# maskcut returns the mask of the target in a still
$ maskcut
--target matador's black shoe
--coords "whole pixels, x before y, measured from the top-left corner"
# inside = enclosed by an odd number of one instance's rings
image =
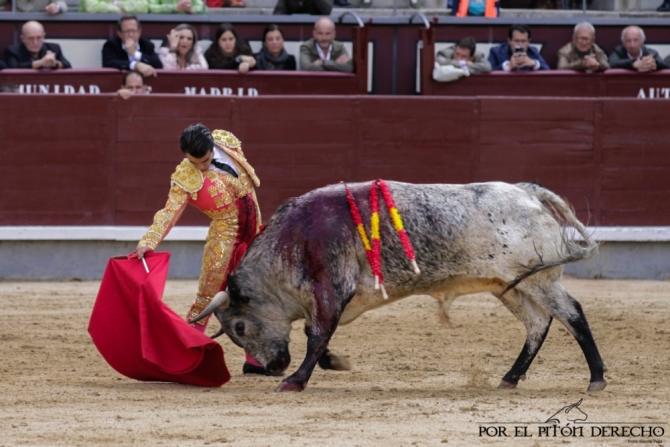
[[[283,376],[284,374],[283,372],[275,373],[271,373],[267,371],[264,367],[260,366],[256,366],[249,363],[245,362],[243,366],[243,374],[254,374],[268,376]]]

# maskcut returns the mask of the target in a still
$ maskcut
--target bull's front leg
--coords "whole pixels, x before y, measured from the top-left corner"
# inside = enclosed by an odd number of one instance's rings
[[[303,391],[317,363],[327,350],[328,344],[337,327],[342,310],[333,286],[331,282],[324,283],[315,283],[314,288],[312,319],[312,324],[309,329],[306,356],[298,370],[281,383],[276,391]]]

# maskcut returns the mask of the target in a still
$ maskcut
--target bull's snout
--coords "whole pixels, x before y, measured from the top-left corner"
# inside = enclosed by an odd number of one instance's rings
[[[290,363],[290,355],[288,350],[283,350],[285,351],[280,352],[276,357],[267,364],[266,369],[269,373],[276,374],[280,374],[284,372],[288,367]]]

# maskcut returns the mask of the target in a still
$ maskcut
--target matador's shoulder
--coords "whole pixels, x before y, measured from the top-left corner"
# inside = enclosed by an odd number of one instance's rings
[[[219,129],[215,129],[217,130],[212,131],[212,136],[216,143],[217,142],[219,146],[223,146],[226,148],[231,149],[237,152],[242,153],[240,140],[236,137],[231,132]]]
[[[172,174],[171,179],[172,184],[176,184],[190,194],[194,194],[202,188],[204,181],[201,171],[196,168],[188,159],[184,159],[177,167],[174,173]]]

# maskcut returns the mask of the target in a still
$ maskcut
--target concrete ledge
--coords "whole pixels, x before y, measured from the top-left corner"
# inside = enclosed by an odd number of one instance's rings
[[[79,227],[73,226],[0,226],[0,280],[53,280],[72,279],[93,280],[101,278],[109,258],[133,252],[146,227],[124,226]],[[670,227],[589,227],[588,232],[601,244],[599,254],[591,260],[565,266],[566,273],[583,278],[642,279],[670,280]],[[191,279],[199,276],[203,245],[208,227],[181,227],[173,228],[166,240],[160,246],[158,250],[172,252],[169,278]]]

